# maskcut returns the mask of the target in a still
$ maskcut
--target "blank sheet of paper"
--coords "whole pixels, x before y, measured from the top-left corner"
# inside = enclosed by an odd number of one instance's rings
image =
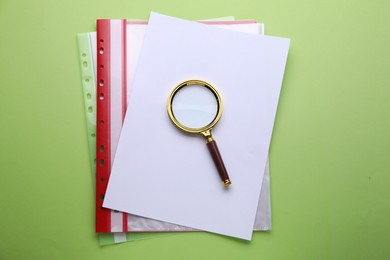
[[[288,39],[235,32],[213,27],[206,25],[152,13],[148,25],[125,121],[122,131],[104,202],[104,207],[203,230],[250,240],[252,232],[267,156],[289,45]],[[221,94],[224,106],[223,117],[212,132],[217,141],[232,183],[229,188],[223,188],[217,172],[206,147],[204,139],[200,136],[190,136],[179,131],[172,123],[167,114],[166,102],[171,91],[178,83],[190,79],[201,79],[214,85]]]

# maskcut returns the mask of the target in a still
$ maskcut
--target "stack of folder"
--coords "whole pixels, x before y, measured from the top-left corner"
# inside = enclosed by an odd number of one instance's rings
[[[266,231],[271,229],[270,191],[268,153],[289,46],[289,39],[264,35],[264,25],[254,20],[244,20],[236,21],[231,17],[196,22],[179,19],[152,12],[148,21],[97,19],[96,32],[78,34],[79,54],[91,164],[96,188],[96,229],[102,245],[160,236],[170,232],[196,232],[205,231],[250,240],[254,231]],[[172,89],[181,82],[196,79],[211,82],[222,96],[224,111],[219,123],[213,129],[232,183],[229,187],[222,187],[215,167],[202,138],[188,135],[177,130],[170,120],[167,112],[166,103]]]

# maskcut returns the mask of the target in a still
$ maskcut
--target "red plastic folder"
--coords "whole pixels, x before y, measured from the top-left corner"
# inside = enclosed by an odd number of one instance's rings
[[[97,23],[97,129],[96,172],[96,232],[111,232],[111,217],[112,211],[102,207],[104,196],[106,191],[111,169],[111,143],[110,132],[111,134],[110,123],[111,119],[110,112],[111,111],[110,107],[111,103],[110,96],[111,85],[110,64],[110,20],[98,20]],[[123,221],[122,224],[122,230],[127,230],[127,221]],[[125,215],[121,219],[126,220]],[[127,38],[123,37],[124,41]]]

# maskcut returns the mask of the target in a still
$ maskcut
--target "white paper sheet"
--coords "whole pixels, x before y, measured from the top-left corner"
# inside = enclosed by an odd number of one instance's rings
[[[289,43],[288,39],[234,32],[158,14],[152,13],[149,22],[135,80],[134,86],[104,202],[105,207],[207,231],[245,239],[251,239],[252,232],[275,114],[287,56]],[[189,136],[178,131],[170,121],[166,109],[166,101],[171,90],[181,81],[198,78],[210,82],[220,91],[224,104],[224,113],[220,121],[213,131],[233,183],[229,189],[224,189],[203,140],[200,136]]]

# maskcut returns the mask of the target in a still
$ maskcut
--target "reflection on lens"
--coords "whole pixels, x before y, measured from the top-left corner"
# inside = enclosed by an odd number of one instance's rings
[[[191,128],[201,128],[206,126],[212,122],[215,118],[218,112],[218,103],[215,95],[210,89],[200,85],[188,85],[183,87],[177,91],[173,97],[172,102],[172,111],[174,116],[179,123],[186,127]]]

